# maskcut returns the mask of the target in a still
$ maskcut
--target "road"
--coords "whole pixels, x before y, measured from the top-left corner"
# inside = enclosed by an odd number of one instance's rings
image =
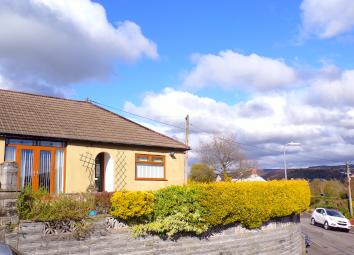
[[[311,241],[311,245],[307,250],[309,255],[354,255],[354,229],[352,229],[350,233],[343,232],[335,230],[325,230],[320,226],[314,226],[310,224],[310,214],[303,214],[301,217],[301,223],[302,233],[308,235]]]

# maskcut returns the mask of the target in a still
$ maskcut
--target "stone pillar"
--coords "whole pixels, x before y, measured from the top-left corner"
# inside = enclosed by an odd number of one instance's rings
[[[5,237],[6,228],[11,228],[11,225],[17,224],[19,220],[17,212],[16,204],[18,192],[17,187],[17,166],[16,162],[5,162],[0,164],[0,242],[5,240],[1,240]]]
[[[18,171],[17,164],[16,162],[5,162],[0,164],[0,191],[11,192],[17,191],[17,175]]]

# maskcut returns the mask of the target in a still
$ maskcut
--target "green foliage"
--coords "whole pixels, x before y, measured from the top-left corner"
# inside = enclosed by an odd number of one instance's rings
[[[48,191],[41,189],[37,192],[32,192],[32,187],[30,186],[26,186],[23,190],[18,196],[16,205],[20,220],[21,219],[29,219],[31,214],[32,209],[34,202],[44,196],[48,195]]]
[[[185,213],[178,212],[178,213],[168,216],[164,218],[163,217],[156,219],[156,220],[146,224],[141,224],[133,226],[132,230],[135,237],[139,236],[143,236],[151,233],[154,234],[167,235],[170,239],[178,233],[190,233],[201,234],[208,230],[208,225],[203,223],[203,219],[198,212],[188,213],[187,219]]]
[[[75,220],[79,220],[83,219],[87,217],[88,211],[94,207],[93,200],[91,196],[87,196],[75,199],[76,198],[65,195],[49,195],[47,191],[43,190],[40,190],[36,192],[32,191],[31,187],[27,187],[19,194],[17,202],[17,207],[19,214],[20,219],[24,219],[38,221],[52,221]]]
[[[204,183],[212,182],[216,179],[215,178],[214,170],[204,163],[196,163],[198,164],[193,164],[191,168],[190,179],[195,182],[206,182]]]
[[[236,222],[241,223],[244,227],[251,228],[255,228],[259,227],[269,219],[297,214],[307,209],[310,202],[310,190],[306,181],[272,181],[268,182],[249,182],[229,183],[223,182],[206,185],[199,185],[201,193],[199,197],[199,202],[207,211],[204,217],[205,221],[211,226],[225,225]]]
[[[139,221],[144,220],[151,215],[154,209],[154,205],[155,197],[152,192],[144,192],[136,191],[134,192],[115,192],[111,198],[112,208],[110,213],[113,216],[126,221]]]
[[[345,185],[345,184],[338,180],[325,180],[315,179],[310,182],[311,194],[313,196],[319,196],[324,193],[326,197],[337,198],[343,198],[347,197],[347,189]]]
[[[113,194],[113,192],[97,192],[99,193],[94,193],[95,202],[97,213],[106,214],[110,212],[112,206],[111,202],[111,198]]]
[[[183,186],[173,186],[162,189],[155,193],[155,203],[153,217],[145,224],[140,224],[133,226],[133,231],[135,235],[144,235],[150,233],[155,233],[172,237],[178,233],[189,233],[200,234],[212,227],[220,226],[240,222],[244,227],[251,228],[255,228],[259,227],[269,219],[297,214],[308,209],[310,201],[310,191],[307,181],[272,181],[270,182],[242,182],[238,183],[226,182],[207,184],[194,184]],[[129,194],[131,192],[126,192],[125,195]],[[127,207],[123,211],[129,210]],[[134,211],[134,215],[138,212]]]
[[[45,196],[40,199],[36,200],[33,204],[31,212],[29,215],[29,219],[36,221],[57,221],[72,220],[77,221],[86,218],[90,209],[93,207],[92,200],[80,200],[70,197],[63,195],[57,196]]]

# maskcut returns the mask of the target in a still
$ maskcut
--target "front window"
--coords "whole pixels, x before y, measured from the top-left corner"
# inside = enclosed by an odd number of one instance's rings
[[[328,210],[327,208],[326,213],[327,211],[327,215],[335,217],[345,218],[341,213],[335,210]]]
[[[165,180],[166,176],[165,175],[165,156],[159,155],[149,155],[137,154],[136,157],[136,180]]]

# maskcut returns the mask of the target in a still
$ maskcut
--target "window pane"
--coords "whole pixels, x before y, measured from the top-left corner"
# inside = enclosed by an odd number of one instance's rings
[[[23,189],[26,185],[31,186],[32,184],[33,163],[33,157],[34,153],[33,150],[29,150],[26,149],[22,150],[21,151],[21,156],[20,175],[21,189]]]
[[[5,151],[5,161],[15,161],[16,159],[16,147],[12,147],[6,146]]]
[[[137,161],[148,161],[148,156],[138,156],[137,159]]]
[[[56,151],[56,155],[55,162],[56,160],[55,167],[55,185],[54,189],[56,193],[60,193],[64,192],[64,150],[57,149]]]
[[[13,144],[28,145],[34,145],[34,141],[33,140],[17,139],[7,139],[7,144]]]
[[[52,167],[52,152],[50,151],[41,150],[40,152],[40,156],[39,177],[39,187],[42,188],[43,188],[49,192],[50,190],[51,183],[49,182],[51,181],[50,174]]]
[[[163,158],[161,157],[152,157],[152,162],[157,163],[163,163]]]
[[[63,142],[51,141],[38,141],[38,145],[42,146],[57,147],[64,147],[64,146]]]
[[[137,169],[136,178],[157,178],[161,179],[164,178],[164,167],[159,165],[140,164],[137,164]]]

